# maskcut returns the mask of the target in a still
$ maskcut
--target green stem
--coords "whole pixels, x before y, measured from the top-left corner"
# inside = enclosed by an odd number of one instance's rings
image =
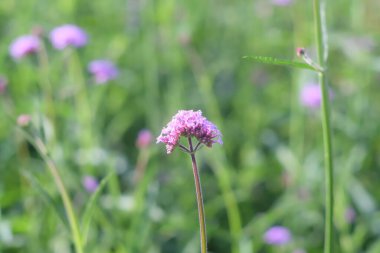
[[[318,57],[318,64],[325,70],[318,74],[319,76],[319,80],[322,96],[322,124],[324,148],[325,170],[325,232],[324,253],[333,253],[334,249],[333,242],[334,242],[333,223],[334,200],[333,196],[334,190],[333,167],[332,148],[330,117],[330,113],[329,96],[327,84],[326,70],[326,61],[325,57],[326,53],[326,47],[324,39],[325,24],[324,15],[322,15],[322,10],[320,0],[314,0],[314,7],[315,27],[317,47]]]
[[[49,156],[45,145],[40,138],[34,138],[28,134],[28,133],[21,129],[21,131],[29,142],[33,145],[41,156],[53,178],[57,187],[62,198],[65,210],[68,218],[71,231],[75,247],[76,253],[83,253],[82,240],[79,227],[73,207],[69,196],[67,192],[58,170],[53,160]]]
[[[188,138],[190,151],[191,153],[192,165],[194,177],[196,192],[198,210],[200,229],[201,252],[202,253],[207,253],[207,244],[206,225],[204,207],[202,194],[201,185],[197,164],[194,153],[192,152],[194,151],[192,143],[191,137]]]

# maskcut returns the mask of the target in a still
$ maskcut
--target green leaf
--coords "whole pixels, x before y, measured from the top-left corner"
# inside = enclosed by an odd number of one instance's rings
[[[47,204],[53,207],[57,215],[60,219],[64,225],[64,227],[68,230],[70,230],[69,224],[66,216],[63,210],[64,210],[61,206],[60,207],[43,187],[40,183],[37,178],[36,178],[30,173],[26,171],[22,171],[22,173],[29,181],[32,185],[34,189],[35,189],[39,192],[42,197],[43,201]]]
[[[111,171],[106,177],[101,180],[99,185],[96,190],[91,196],[89,200],[86,204],[82,217],[82,223],[81,225],[83,238],[85,243],[87,240],[88,233],[90,226],[90,224],[96,201],[100,195],[101,191],[102,191],[109,180],[114,173],[114,171]]]
[[[275,58],[271,57],[261,56],[243,56],[243,59],[247,59],[262,63],[274,65],[279,65],[292,67],[311,70],[318,72],[320,71],[308,64],[300,62],[282,59]]]

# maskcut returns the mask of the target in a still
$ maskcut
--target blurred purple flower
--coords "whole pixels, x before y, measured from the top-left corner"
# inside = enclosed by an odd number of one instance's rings
[[[292,0],[272,0],[272,4],[280,6],[285,6],[289,5],[294,1]]]
[[[3,94],[5,92],[8,82],[6,78],[2,76],[0,76],[0,94]]]
[[[12,58],[17,60],[22,58],[26,56],[27,55],[38,52],[40,48],[40,40],[37,36],[33,35],[25,35],[19,37],[12,42],[9,49],[9,52]]]
[[[204,144],[210,148],[214,143],[218,143],[222,144],[221,134],[217,127],[203,116],[201,111],[185,110],[180,110],[172,119],[162,131],[160,135],[157,139],[157,143],[161,142],[166,144],[167,153],[170,154],[179,143],[180,136],[189,137],[195,137],[200,143]]]
[[[151,132],[145,128],[138,133],[138,136],[136,140],[136,145],[139,149],[146,148],[151,144],[152,140],[153,137]]]
[[[95,80],[95,82],[99,84],[103,84],[111,80],[115,79],[118,75],[118,70],[114,64],[111,61],[107,60],[93,60],[88,66],[88,71],[94,76]]]
[[[264,235],[264,240],[267,244],[276,245],[283,245],[289,243],[292,239],[291,233],[290,232],[287,228],[280,226],[273,226],[266,231]]]
[[[302,104],[307,107],[315,109],[315,108],[319,108],[321,104],[322,98],[321,92],[319,84],[311,83],[304,86],[301,91],[300,98]],[[333,96],[332,92],[329,91],[329,96],[331,100]]]
[[[352,223],[354,222],[356,217],[356,213],[354,209],[351,207],[350,207],[346,209],[345,212],[345,218],[347,222],[351,224]]]
[[[88,38],[86,32],[77,26],[71,24],[67,24],[55,28],[51,31],[50,36],[50,38],[51,42],[56,49],[62,50],[67,47],[69,46],[78,47],[82,47],[87,44]]]
[[[31,119],[31,116],[27,114],[22,114],[18,116],[17,120],[17,124],[22,127],[26,126],[30,123]]]
[[[95,191],[99,185],[98,182],[95,177],[87,175],[83,178],[82,183],[86,191],[91,193]]]

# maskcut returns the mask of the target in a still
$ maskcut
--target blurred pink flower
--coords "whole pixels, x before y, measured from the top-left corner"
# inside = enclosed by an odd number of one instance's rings
[[[166,144],[167,153],[170,154],[178,144],[181,136],[188,137],[194,137],[201,143],[209,147],[211,147],[214,143],[218,143],[222,144],[221,134],[217,127],[203,116],[201,111],[185,110],[180,110],[172,119],[162,131],[160,135],[157,139],[157,143],[161,142]]]
[[[17,119],[17,123],[18,125],[24,127],[22,126],[26,126],[30,123],[31,119],[31,116],[27,114],[23,114],[19,115]]]
[[[82,183],[86,191],[91,193],[95,191],[99,185],[98,182],[95,177],[87,175],[83,177]]]
[[[88,38],[86,32],[79,27],[75,25],[70,24],[66,24],[55,28],[51,31],[50,35],[50,39],[53,46],[57,49],[62,50],[67,47],[69,46],[78,47],[82,47],[86,45],[88,40]]]
[[[95,82],[99,84],[103,84],[111,80],[115,79],[118,75],[118,70],[114,64],[111,61],[107,60],[93,60],[88,66],[88,71],[94,76],[95,80]]]
[[[12,42],[9,49],[9,52],[12,58],[17,60],[22,58],[30,54],[38,52],[40,49],[40,40],[37,36],[33,35],[25,35],[19,37]]]
[[[293,0],[272,0],[272,4],[280,6],[286,6],[291,4]]]
[[[267,244],[276,245],[283,245],[288,243],[292,240],[292,236],[290,232],[286,227],[280,226],[273,226],[266,231],[264,235],[264,240]]]
[[[356,218],[356,214],[355,210],[351,207],[350,207],[346,209],[345,212],[345,218],[347,222],[351,224],[352,223],[354,222]]]
[[[136,146],[141,149],[143,148],[147,148],[151,143],[153,138],[152,133],[148,130],[146,129],[142,129],[138,134],[138,136],[136,140]]]
[[[321,104],[322,98],[321,92],[319,84],[311,83],[306,85],[302,88],[300,95],[300,99],[302,104],[307,107],[315,109],[315,108],[319,108]],[[333,96],[331,91],[329,91],[329,96],[331,100]]]

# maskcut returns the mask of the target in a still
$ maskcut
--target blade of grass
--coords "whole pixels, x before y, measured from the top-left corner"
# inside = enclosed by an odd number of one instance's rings
[[[91,219],[94,211],[94,206],[96,202],[99,197],[101,192],[104,188],[110,179],[114,174],[116,172],[112,171],[111,171],[106,177],[101,180],[99,185],[95,192],[92,194],[90,198],[85,207],[84,211],[82,215],[82,221],[81,225],[83,242],[86,243],[89,230],[90,226]]]

